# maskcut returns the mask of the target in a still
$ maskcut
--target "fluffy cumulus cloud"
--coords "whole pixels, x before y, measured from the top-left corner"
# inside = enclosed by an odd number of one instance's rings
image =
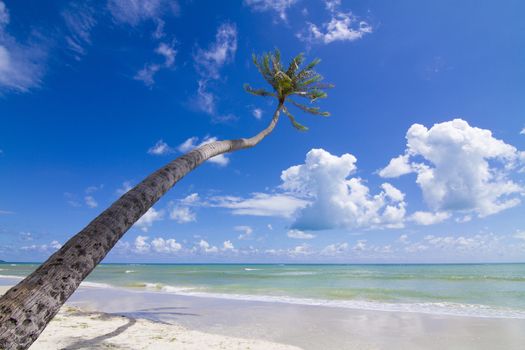
[[[382,191],[376,195],[372,195],[362,179],[356,177],[350,178],[348,177],[356,171],[356,158],[350,154],[335,156],[322,149],[312,149],[306,156],[305,164],[293,166],[282,172],[281,178],[283,182],[281,187],[289,193],[308,200],[309,204],[296,213],[296,219],[293,227],[297,229],[314,230],[341,228],[364,228],[397,227],[402,226],[405,215],[404,193],[387,183],[382,184]]]
[[[155,238],[150,241],[149,237],[140,235],[135,238],[133,250],[137,253],[144,254],[152,252],[158,253],[171,254],[179,252],[183,246],[174,239],[167,239],[160,237]]]
[[[307,29],[297,35],[302,40],[310,42],[319,42],[327,44],[337,41],[354,41],[360,39],[367,34],[372,33],[372,28],[370,24],[364,20],[360,19],[351,12],[344,12],[339,9],[340,1],[325,1],[326,7],[331,16],[329,21],[319,26],[310,22]]]
[[[154,239],[151,242],[151,246],[156,252],[163,253],[175,253],[181,250],[183,246],[174,239],[166,239],[159,237]]]
[[[178,223],[187,223],[196,221],[197,217],[195,212],[192,211],[189,207],[177,206],[170,211],[170,219],[174,220]]]
[[[206,136],[201,140],[197,137],[193,137],[189,138],[177,147],[177,150],[183,153],[186,153],[194,149],[209,143],[219,140],[215,137]],[[208,162],[218,165],[222,167],[228,165],[229,161],[230,160],[226,154],[222,154],[211,158]]]
[[[237,251],[234,246],[232,242],[229,240],[225,241],[224,240],[222,250],[225,251],[230,251],[234,252]]]
[[[198,82],[197,100],[196,103],[198,108],[211,115],[215,115],[217,98],[209,89],[209,85],[210,81],[216,80],[220,79],[220,70],[224,65],[233,61],[237,48],[237,29],[235,25],[230,23],[223,23],[217,30],[214,42],[210,44],[207,49],[199,48],[194,56],[195,67],[201,78]]]
[[[197,214],[191,208],[199,204],[199,196],[197,193],[193,193],[178,201],[180,202],[175,205],[172,203],[170,204],[175,206],[170,210],[170,219],[174,220],[180,224],[185,224],[185,223],[197,221]]]
[[[174,150],[165,142],[162,139],[158,141],[150,148],[149,148],[147,153],[153,155],[165,155],[173,152]]]
[[[94,208],[98,207],[98,203],[93,196],[89,195],[88,195],[84,197],[84,198],[86,205],[90,208]]]
[[[320,253],[321,255],[332,256],[340,254],[345,253],[349,250],[349,244],[345,242],[341,242],[343,243],[338,243],[330,244],[323,248]]]
[[[147,20],[157,20],[168,14],[177,14],[179,9],[177,1],[167,0],[109,0],[107,6],[115,22],[135,26]]]
[[[244,0],[244,4],[251,8],[255,11],[275,11],[284,22],[287,18],[286,13],[287,9],[294,5],[299,0]]]
[[[490,130],[470,126],[467,122],[461,119],[436,124],[429,129],[419,124],[412,125],[406,134],[407,144],[405,154],[391,160],[389,164],[378,173],[383,177],[396,177],[409,173],[415,173],[417,183],[421,189],[426,203],[435,213],[417,213],[411,218],[423,224],[434,221],[440,221],[448,216],[445,212],[474,213],[481,217],[491,215],[519,204],[524,188],[509,178],[512,172],[518,170],[524,154],[512,146],[494,137]]]
[[[201,239],[192,249],[193,252],[208,254],[212,253],[216,253],[220,250],[217,247],[212,245],[206,241]]]
[[[154,222],[158,221],[163,219],[164,215],[164,213],[162,210],[158,211],[152,207],[136,222],[134,226],[139,227],[142,231],[146,232],[153,226]]]
[[[450,217],[450,213],[446,212],[432,212],[416,211],[410,216],[410,220],[418,224],[423,225],[431,225],[439,223],[446,220]]]
[[[63,246],[56,240],[54,240],[47,244],[35,244],[27,246],[23,246],[19,248],[23,251],[33,252],[50,253],[54,252],[61,248]]]
[[[287,232],[287,236],[290,238],[297,239],[303,239],[307,240],[315,238],[316,236],[312,234],[299,230],[295,229],[292,229]]]
[[[46,57],[45,45],[33,42],[37,39],[32,39],[27,43],[21,43],[8,33],[7,28],[10,23],[10,14],[4,2],[0,0],[0,92],[5,91],[27,92],[31,89],[39,86],[44,72],[44,64]]]

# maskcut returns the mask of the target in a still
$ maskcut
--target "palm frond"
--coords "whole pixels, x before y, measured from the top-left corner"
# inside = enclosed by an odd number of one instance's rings
[[[300,131],[307,131],[308,129],[309,128],[297,122],[294,116],[289,112],[287,108],[283,106],[283,111],[287,116],[290,120],[294,128],[295,128]]]
[[[326,117],[330,116],[330,113],[328,112],[324,112],[320,110],[320,107],[309,107],[302,104],[296,102],[296,101],[289,99],[290,102],[295,106],[305,112],[310,114],[322,116]]]
[[[303,67],[304,55],[301,53],[294,57],[285,69],[281,61],[281,55],[279,50],[275,49],[273,52],[265,53],[259,57],[255,55],[252,56],[254,64],[263,77],[272,87],[273,91],[262,89],[254,88],[247,84],[244,87],[247,92],[254,95],[266,97],[275,97],[279,102],[279,107],[290,120],[293,126],[297,129],[303,131],[307,130],[307,127],[297,122],[286,106],[287,102],[291,103],[303,112],[315,115],[324,116],[330,116],[328,112],[321,111],[319,107],[314,107],[306,104],[298,103],[289,97],[296,96],[305,98],[311,103],[315,102],[319,99],[326,98],[327,96],[326,90],[333,87],[333,84],[322,83],[323,77],[313,69],[320,63],[320,59],[315,59]]]
[[[244,84],[244,87],[245,91],[251,94],[258,96],[269,97],[267,96],[275,97],[276,95],[264,89],[260,88],[259,89],[253,88],[248,84]]]

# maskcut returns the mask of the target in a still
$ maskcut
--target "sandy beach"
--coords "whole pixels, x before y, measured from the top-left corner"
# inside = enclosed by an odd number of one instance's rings
[[[149,320],[93,311],[85,311],[76,307],[65,305],[50,323],[36,342],[31,346],[31,350],[80,349],[231,349],[289,350],[300,349],[293,346],[255,339],[246,339],[228,336],[205,333],[188,329],[180,325],[162,322],[154,322]],[[4,293],[9,287],[2,286],[0,290],[0,295]]]
[[[522,349],[525,342],[525,319],[513,319],[477,317],[464,317],[397,312],[386,312],[264,302],[245,301],[183,296],[168,293],[136,291],[116,288],[103,288],[81,287],[66,304],[30,349],[234,349],[476,349]],[[1,287],[2,294],[8,287]]]

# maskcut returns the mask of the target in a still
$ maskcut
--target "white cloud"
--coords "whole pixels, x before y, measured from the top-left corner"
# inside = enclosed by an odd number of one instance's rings
[[[239,225],[241,226],[235,226],[234,229],[236,231],[240,231],[241,233],[238,237],[239,240],[243,240],[251,238],[252,232],[253,234],[253,229],[249,226],[243,225]]]
[[[275,194],[255,193],[249,198],[244,198],[229,196],[218,196],[210,198],[210,202],[209,205],[213,207],[219,207],[231,209],[233,214],[238,215],[271,216],[290,218],[298,209],[303,208],[308,204],[308,201],[290,195],[282,194]]]
[[[174,46],[164,43],[160,43],[158,47],[155,49],[155,53],[164,57],[164,62],[160,63],[150,63],[145,65],[143,69],[139,70],[134,77],[135,80],[139,80],[143,82],[146,86],[151,87],[155,84],[154,78],[155,74],[162,69],[170,68],[173,66],[177,52],[173,47]]]
[[[237,30],[235,25],[228,23],[223,23],[217,30],[215,41],[209,46],[207,50],[200,48],[198,50],[194,57],[196,68],[201,74],[203,76],[210,79],[220,79],[219,70],[227,63],[233,61],[237,48]]]
[[[233,244],[230,240],[228,240],[223,242],[223,251],[231,251],[235,252],[236,250]]]
[[[298,0],[244,0],[244,4],[250,7],[256,11],[269,11],[269,10],[277,12],[280,18],[284,21],[286,21],[287,17],[286,13],[287,9],[294,5]]]
[[[142,231],[147,232],[149,228],[151,228],[154,222],[158,221],[163,219],[164,214],[163,210],[159,211],[156,210],[152,207],[136,222],[134,226],[136,226],[142,230]]]
[[[0,28],[1,28],[9,23],[10,19],[9,13],[5,4],[3,1],[0,1]]]
[[[8,33],[6,29],[10,22],[10,16],[7,8],[4,2],[0,0],[0,94],[3,90],[7,91],[26,92],[31,89],[39,86],[44,72],[44,64],[46,57],[46,51],[43,44],[30,42],[23,44],[19,42]]]
[[[170,254],[179,252],[183,246],[174,239],[166,239],[161,237],[157,237],[149,241],[149,237],[140,235],[135,238],[134,244],[134,252],[142,254],[153,252],[159,253]],[[122,250],[127,250],[130,244],[122,243],[119,248]]]
[[[94,197],[90,195],[84,197],[84,200],[86,204],[89,208],[95,208],[99,205],[98,204]]]
[[[525,241],[525,231],[517,231],[513,236],[513,237],[518,239],[523,240]]]
[[[151,20],[156,20],[163,16],[165,13],[177,14],[179,9],[176,1],[166,0],[108,0],[108,8],[114,19],[118,23],[124,23],[130,25],[135,26],[144,21]]]
[[[308,29],[304,32],[298,34],[297,37],[302,40],[309,42],[319,42],[327,44],[337,41],[354,41],[362,38],[364,35],[372,33],[372,27],[368,22],[361,20],[350,12],[343,12],[339,10],[340,1],[336,0],[337,1],[326,1],[325,4],[327,9],[331,15],[330,21],[325,23],[320,27],[312,23],[309,23]]]
[[[409,241],[408,235],[407,234],[403,234],[399,236],[398,241],[404,244],[407,244]]]
[[[181,203],[186,205],[190,205],[194,204],[198,202],[200,198],[198,193],[192,193],[181,200]]]
[[[388,165],[384,168],[379,171],[379,176],[386,178],[392,178],[407,174],[413,171],[409,163],[409,154],[404,154],[406,155],[401,155],[395,158],[391,159]]]
[[[313,253],[309,244],[304,243],[288,250],[288,255],[292,257],[302,256],[309,255]]]
[[[292,229],[287,232],[287,236],[290,238],[297,239],[305,239],[307,240],[315,238],[316,236],[312,234],[306,233],[300,230],[294,229]]]
[[[153,155],[165,155],[173,152],[174,150],[165,142],[161,139],[155,143],[155,145],[150,148],[149,148],[147,153]]]
[[[202,78],[198,80],[197,101],[197,107],[208,114],[216,116],[216,104],[217,98],[214,93],[208,90],[210,80],[216,80],[220,79],[220,69],[226,64],[233,61],[237,48],[237,30],[235,25],[228,23],[223,23],[217,30],[215,41],[206,49],[199,48],[194,56],[195,67]]]
[[[339,243],[331,244],[322,249],[320,253],[322,255],[331,256],[347,252],[349,248],[349,244],[345,242],[341,243]]]
[[[149,238],[150,237],[138,235],[140,236],[137,236],[134,243],[136,253],[146,253],[150,251],[150,247],[151,247],[150,243],[147,242]]]
[[[424,237],[424,239],[428,245],[438,249],[469,250],[492,250],[497,245],[501,238],[492,234],[478,234],[470,237],[464,236],[440,236],[428,235]]]
[[[525,135],[525,128],[523,128],[520,132],[521,135]]]
[[[75,59],[80,60],[86,53],[85,47],[91,45],[91,32],[97,22],[95,18],[95,9],[87,4],[76,2],[71,2],[68,6],[68,8],[61,13],[69,33],[66,37],[66,43],[75,56]]]
[[[383,191],[373,196],[369,194],[369,189],[360,178],[348,178],[356,169],[356,158],[350,154],[343,154],[339,158],[322,149],[313,149],[307,153],[304,164],[291,167],[282,172],[281,178],[283,182],[281,188],[310,201],[310,204],[297,212],[294,228],[312,230],[339,228],[402,227],[405,214],[405,208],[404,195],[390,184],[382,184]]]
[[[262,117],[263,111],[259,108],[254,108],[252,111],[253,116],[257,119],[260,120]]]
[[[194,149],[209,143],[219,140],[215,137],[206,136],[199,142],[199,137],[192,137],[183,142],[183,143],[176,148],[182,153],[186,153]],[[229,156],[222,154],[211,158],[208,162],[216,164],[222,167],[228,165],[229,161]]]
[[[432,212],[416,211],[410,216],[410,220],[418,224],[423,225],[431,225],[439,223],[444,221],[451,217],[450,213],[446,212]]]
[[[196,221],[196,213],[195,213],[188,207],[183,207],[177,206],[170,211],[170,218],[178,223],[187,223]]]
[[[133,188],[130,181],[125,181],[122,183],[122,187],[117,189],[116,192],[118,195],[122,195],[126,193]]]
[[[353,245],[352,250],[357,251],[364,251],[366,249],[367,245],[367,240],[358,240],[354,246]]]
[[[43,244],[39,245],[35,244],[28,246],[24,246],[20,247],[21,250],[28,251],[35,251],[45,253],[50,253],[56,251],[62,247],[62,246],[57,240],[53,240],[48,244]]]
[[[160,253],[175,253],[181,250],[183,246],[174,239],[166,239],[158,237],[158,238],[153,239],[151,242],[151,246],[154,251]]]
[[[408,172],[408,168],[417,174],[416,182],[422,190],[425,201],[433,211],[473,212],[482,217],[490,215],[514,206],[520,203],[520,196],[524,188],[509,179],[510,172],[516,169],[519,162],[523,162],[523,153],[517,151],[515,147],[493,137],[491,131],[470,126],[467,122],[461,119],[454,120],[437,124],[429,129],[419,124],[412,125],[407,132],[407,148],[402,161],[391,160],[388,166],[379,172],[383,177],[396,177]]]
[[[215,246],[210,245],[207,241],[201,239],[198,243],[193,249],[193,251],[201,252],[206,253],[216,253],[218,252],[218,248]]]

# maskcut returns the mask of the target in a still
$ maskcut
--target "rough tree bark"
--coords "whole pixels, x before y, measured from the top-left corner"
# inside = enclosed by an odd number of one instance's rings
[[[205,161],[217,155],[255,146],[273,130],[278,121],[282,103],[279,103],[271,121],[265,129],[251,138],[213,142],[202,146],[172,161],[147,177],[140,183],[121,197],[77,234],[32,273],[0,298],[0,349],[27,349],[38,337],[66,301],[90,273],[102,260],[129,228],[170,189],[184,176]]]

